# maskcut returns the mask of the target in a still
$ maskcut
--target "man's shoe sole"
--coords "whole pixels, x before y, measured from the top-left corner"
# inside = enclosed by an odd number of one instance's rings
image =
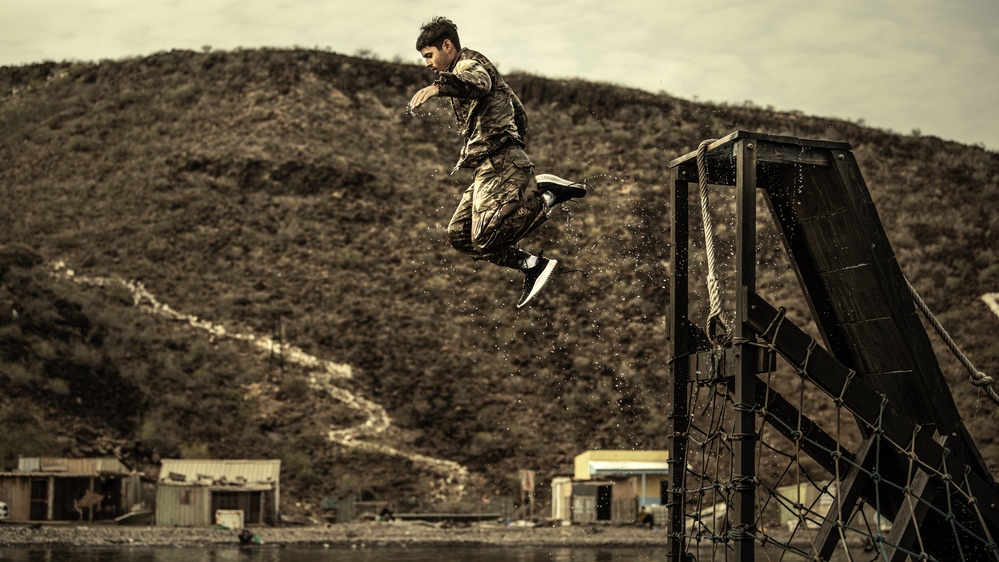
[[[546,191],[553,193],[556,198],[555,202],[552,206],[558,205],[571,200],[584,198],[587,193],[586,184],[572,181],[549,174],[541,174],[534,177],[540,193]],[[543,186],[542,184],[551,184],[552,187]]]
[[[565,187],[578,183],[550,174],[540,174],[534,177],[536,182],[539,186],[542,183],[550,183]]]
[[[557,264],[557,260],[550,259],[542,272],[539,274],[538,279],[535,283],[531,292],[523,301],[517,304],[517,308],[521,308],[525,306],[542,290],[549,280]]]

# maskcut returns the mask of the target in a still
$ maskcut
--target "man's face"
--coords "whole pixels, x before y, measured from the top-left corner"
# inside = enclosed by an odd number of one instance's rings
[[[456,55],[456,51],[450,40],[445,39],[440,49],[431,45],[420,50],[426,66],[435,72],[439,73],[446,70],[453,61]]]

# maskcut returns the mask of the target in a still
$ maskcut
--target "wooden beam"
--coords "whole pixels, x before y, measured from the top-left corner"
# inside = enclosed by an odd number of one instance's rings
[[[913,545],[917,542],[917,531],[923,524],[929,510],[929,503],[932,503],[939,489],[939,485],[932,482],[925,472],[919,470],[915,476],[903,503],[903,507],[896,518],[885,542],[885,557],[888,562],[904,562],[909,555],[904,551],[914,551]]]
[[[763,417],[787,439],[800,444],[801,449],[820,465],[825,470],[831,474],[837,474],[837,465],[841,474],[845,473],[853,458],[853,453],[840,448],[836,439],[831,436],[777,392],[770,388],[765,381],[757,377],[757,398]],[[840,455],[836,456],[836,451],[843,451]]]
[[[760,338],[769,343],[793,366],[803,372],[808,379],[871,428],[879,431],[885,437],[901,447],[910,446],[917,459],[929,469],[938,471],[957,483],[981,505],[990,507],[981,510],[983,516],[988,522],[993,535],[999,534],[999,493],[994,480],[986,480],[971,470],[968,463],[937,443],[924,431],[918,431],[915,423],[909,418],[898,413],[884,397],[876,392],[854,371],[843,365],[812,338],[786,319],[759,295],[749,294],[745,300],[748,307],[747,315],[749,322]],[[902,455],[893,447],[881,451],[883,464],[887,457],[894,457],[896,462]]]
[[[737,305],[733,337],[735,342],[736,372],[733,394],[735,414],[732,440],[734,452],[732,481],[734,488],[735,526],[731,534],[735,550],[735,559],[740,562],[753,562],[755,558],[756,510],[756,448],[757,436],[755,408],[757,404],[756,386],[757,347],[748,344],[754,336],[746,321],[747,307]],[[736,298],[741,299],[756,290],[756,139],[740,139],[735,143],[734,150],[737,162],[736,194],[737,200],[736,225],[736,286],[740,288]]]
[[[851,144],[843,142],[813,139],[803,139],[795,137],[778,135],[740,130],[737,130],[715,141],[708,146],[710,152],[741,139],[753,139],[759,144],[771,143],[795,148],[800,151],[806,151],[810,149],[819,149],[848,151],[852,149]],[[693,151],[671,161],[668,165],[669,169],[696,158],[696,151]]]
[[[683,536],[685,529],[685,504],[684,499],[687,444],[690,421],[688,401],[688,389],[693,337],[692,329],[693,325],[688,319],[688,199],[688,182],[677,179],[677,172],[673,169],[671,216],[671,262],[673,266],[673,274],[670,280],[670,304],[668,317],[669,351],[670,392],[668,397],[671,407],[668,417],[669,423],[668,441],[670,445],[668,461],[670,484],[667,501],[668,517],[667,542],[667,559],[671,562],[685,562],[686,556]]]
[[[829,560],[841,539],[840,525],[848,525],[856,513],[859,501],[863,496],[870,480],[869,473],[876,467],[877,459],[876,448],[872,446],[874,442],[873,436],[864,440],[858,450],[855,463],[850,465],[845,472],[839,472],[841,477],[836,496],[836,500],[830,507],[815,540],[815,544],[821,560]]]
[[[805,164],[813,166],[831,166],[831,158],[828,149],[805,148],[798,146],[792,146],[784,144],[777,144],[763,140],[759,140],[758,145],[757,161],[762,163],[795,164]]]

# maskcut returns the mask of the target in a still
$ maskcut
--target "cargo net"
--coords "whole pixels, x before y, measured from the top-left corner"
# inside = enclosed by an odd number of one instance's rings
[[[686,453],[671,466],[686,468],[680,491],[671,488],[668,516],[672,542],[666,557],[672,561],[740,560],[747,552],[735,544],[753,544],[753,560],[918,561],[999,561],[996,532],[999,508],[993,478],[976,477],[956,456],[971,457],[978,452],[950,455],[948,440],[913,429],[911,435],[899,430],[904,413],[894,413],[886,400],[866,387],[864,413],[848,397],[867,383],[840,363],[837,382],[814,375],[818,363],[836,361],[818,344],[816,327],[795,291],[797,283],[776,227],[768,217],[762,193],[757,192],[756,257],[759,273],[755,288],[767,303],[789,303],[790,308],[776,311],[772,323],[745,341],[734,338],[736,291],[736,190],[714,185],[709,205],[704,186],[688,195],[688,281],[700,285],[687,295],[692,334],[688,342],[694,350],[683,361],[687,382],[674,387],[671,441],[683,440]],[[741,404],[735,392],[735,355],[757,355],[754,403]],[[799,341],[811,341],[806,350],[794,349],[792,358],[781,354],[779,333],[799,330]],[[751,474],[736,473],[736,449],[751,442],[754,462]],[[753,520],[741,522],[735,510],[747,493],[753,496]],[[747,436],[736,432],[736,419],[750,412],[755,423]],[[684,400],[685,407],[678,411],[675,402]],[[707,296],[700,283],[707,279]]]
[[[996,507],[980,506],[964,482],[920,461],[912,443],[894,442],[885,435],[878,416],[876,423],[857,422],[840,396],[830,396],[808,380],[808,358],[796,368],[781,360],[773,347],[759,338],[743,345],[755,347],[767,366],[757,377],[768,386],[758,385],[755,405],[738,404],[734,392],[734,377],[730,374],[732,352],[718,346],[693,358],[687,397],[690,416],[688,430],[675,436],[686,440],[687,450],[683,497],[683,550],[699,560],[736,560],[734,544],[737,539],[753,539],[756,560],[938,560],[942,562],[999,560],[999,551],[981,510]],[[749,476],[755,486],[755,518],[750,525],[740,525],[734,512],[738,491],[745,486],[747,477],[735,475],[735,418],[744,411],[753,411],[756,420],[754,440],[755,475]],[[912,524],[904,544],[892,543],[892,522],[882,513],[893,513],[897,521],[935,521],[931,533],[921,524]],[[840,493],[841,484],[858,478],[866,479],[872,494],[847,500]],[[906,459],[901,473],[896,463],[894,481],[885,477],[881,460],[890,457]],[[922,490],[936,489],[938,501],[932,503],[921,497]],[[857,461],[863,447],[872,448],[863,467]],[[889,496],[902,505],[881,505]],[[818,427],[817,417],[830,427]]]

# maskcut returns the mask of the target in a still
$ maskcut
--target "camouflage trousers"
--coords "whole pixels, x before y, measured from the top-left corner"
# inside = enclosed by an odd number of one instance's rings
[[[533,178],[533,164],[521,148],[513,146],[485,158],[475,169],[472,185],[466,189],[447,228],[448,239],[451,246],[476,260],[485,260],[504,267],[520,268],[528,253],[515,247],[519,241],[547,220],[546,206],[543,199],[537,191]]]

